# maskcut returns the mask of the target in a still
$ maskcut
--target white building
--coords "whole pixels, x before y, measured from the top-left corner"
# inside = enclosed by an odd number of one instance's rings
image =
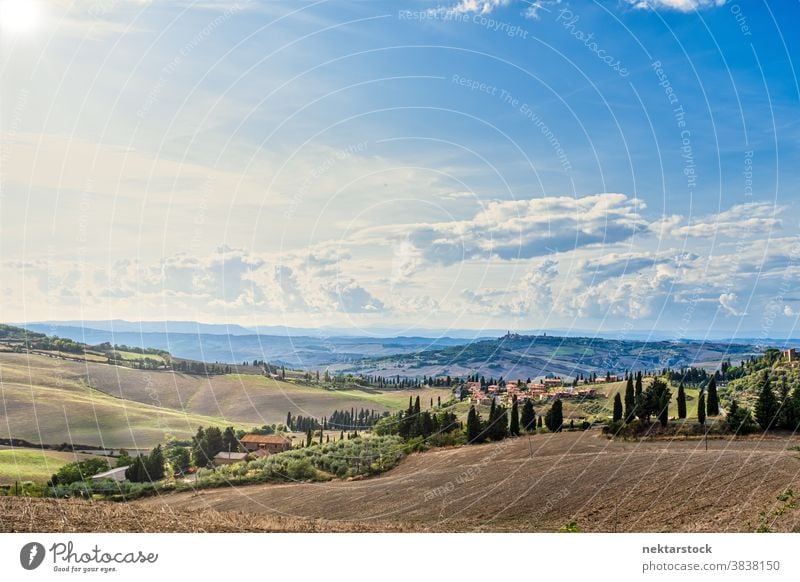
[[[124,466],[122,467],[118,467],[102,473],[97,474],[91,477],[91,481],[99,481],[109,479],[117,481],[125,481],[125,473],[129,466]]]

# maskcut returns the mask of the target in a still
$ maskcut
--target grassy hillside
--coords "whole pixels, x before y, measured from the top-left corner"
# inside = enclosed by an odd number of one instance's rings
[[[443,389],[385,392],[370,389],[333,391],[321,387],[277,380],[257,375],[221,375],[208,377],[160,371],[144,371],[98,363],[84,363],[28,354],[0,353],[1,388],[8,422],[0,426],[0,437],[24,438],[33,442],[57,443],[68,442],[103,445],[107,447],[147,447],[164,440],[168,434],[183,438],[192,435],[198,426],[235,424],[244,427],[285,422],[286,414],[321,417],[337,409],[361,408],[394,411],[406,406],[410,395],[419,395],[423,401],[449,396],[449,392]]]
[[[48,479],[62,466],[68,463],[88,458],[85,454],[66,452],[12,448],[0,448],[0,485],[28,481],[44,482]]]
[[[0,426],[0,438],[22,438],[33,442],[54,443],[69,442],[115,448],[121,447],[142,448],[164,440],[169,435],[187,439],[199,425],[226,425],[221,419],[203,415],[183,412],[159,405],[157,399],[151,399],[149,403],[135,402],[116,397],[95,388],[93,383],[87,380],[86,372],[96,366],[113,371],[119,368],[100,364],[82,364],[33,355],[0,353],[0,373],[2,377],[0,392],[3,402],[4,421]],[[139,372],[138,381],[146,385],[145,372]],[[83,374],[76,373],[75,369],[83,369]]]

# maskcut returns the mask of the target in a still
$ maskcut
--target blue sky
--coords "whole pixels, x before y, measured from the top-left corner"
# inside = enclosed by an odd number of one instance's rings
[[[699,337],[733,333],[769,337],[793,335],[800,312],[798,210],[798,6],[794,3],[663,0],[565,1],[251,2],[110,0],[34,1],[35,13],[19,9],[19,0],[0,0],[0,187],[1,320],[14,321],[53,319],[178,319],[292,326],[395,327],[406,333],[425,328],[581,329],[607,334],[636,330]]]

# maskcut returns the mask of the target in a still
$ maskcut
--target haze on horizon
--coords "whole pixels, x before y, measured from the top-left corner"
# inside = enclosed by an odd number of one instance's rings
[[[800,40],[782,27],[798,19],[796,5],[738,5],[723,0],[519,1],[510,0],[338,3],[183,0],[29,1],[36,13],[22,14],[7,8],[13,0],[0,0],[0,187],[0,322],[95,320],[178,320],[303,328],[394,329],[402,336],[419,330],[588,330],[605,337],[621,332],[688,337],[793,337],[800,314],[800,210],[797,203],[800,88],[794,67]]]

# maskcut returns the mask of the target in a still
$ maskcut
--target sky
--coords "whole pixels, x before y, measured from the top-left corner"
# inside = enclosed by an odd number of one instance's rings
[[[800,6],[795,2],[703,0],[422,0],[382,1],[0,0],[0,321],[129,319],[347,328],[355,332],[387,327],[407,335],[427,329],[581,330],[614,337],[643,332],[680,337],[796,337],[800,310],[800,84],[797,73]]]

